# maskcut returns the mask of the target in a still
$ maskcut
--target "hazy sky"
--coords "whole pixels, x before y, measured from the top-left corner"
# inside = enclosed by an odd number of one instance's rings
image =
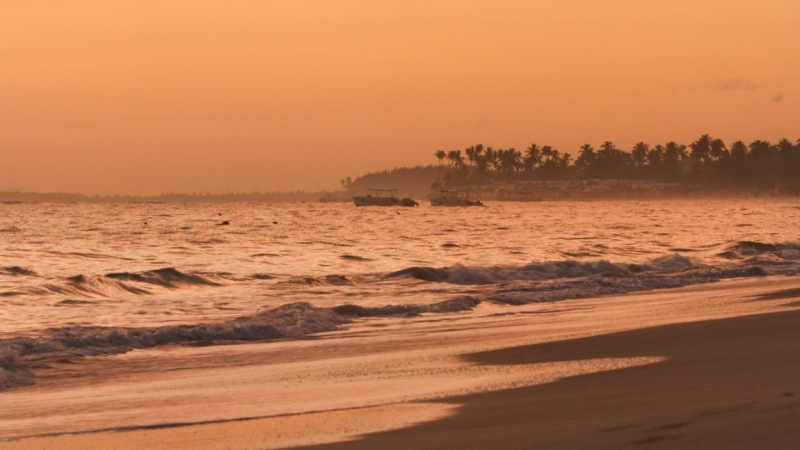
[[[228,184],[230,191],[335,188],[342,177],[395,166],[435,163],[433,151],[459,149],[476,143],[522,150],[533,141],[575,154],[580,144],[612,140],[625,150],[641,139],[652,144],[672,140],[688,143],[704,132],[729,140],[800,138],[800,0],[452,0],[315,0],[193,0],[179,1],[133,0],[3,0],[0,4],[0,190],[55,191],[102,193],[222,192]]]

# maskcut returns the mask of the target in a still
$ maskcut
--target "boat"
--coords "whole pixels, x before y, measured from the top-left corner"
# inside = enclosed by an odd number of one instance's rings
[[[483,203],[479,200],[471,200],[469,197],[470,192],[462,190],[439,190],[435,195],[430,198],[431,206],[483,206]]]
[[[418,206],[417,202],[410,198],[397,198],[397,189],[390,189],[368,188],[366,196],[354,196],[353,199],[356,206],[404,206],[409,207]]]

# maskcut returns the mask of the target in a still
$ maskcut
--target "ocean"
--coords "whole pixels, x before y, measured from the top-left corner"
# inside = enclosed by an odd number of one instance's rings
[[[445,312],[469,312],[485,301],[513,308],[534,303],[587,298],[716,282],[724,279],[797,274],[800,269],[800,200],[794,198],[752,199],[727,199],[519,203],[493,202],[484,207],[434,208],[426,204],[416,208],[357,208],[350,204],[0,204],[0,391],[36,383],[29,366],[39,361],[124,353],[130,350],[177,344],[208,345],[301,338],[373,316],[423,317]]]

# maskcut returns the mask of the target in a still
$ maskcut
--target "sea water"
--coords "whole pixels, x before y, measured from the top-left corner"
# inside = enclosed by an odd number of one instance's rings
[[[0,204],[0,390],[33,383],[28,364],[33,359],[119,353],[133,349],[185,343],[214,343],[294,338],[331,330],[365,316],[406,316],[468,311],[485,301],[515,307],[519,305],[670,288],[731,278],[797,274],[800,267],[800,200],[793,198],[759,199],[718,199],[580,202],[490,203],[484,207],[436,208],[425,205],[416,208],[356,207],[350,204]]]

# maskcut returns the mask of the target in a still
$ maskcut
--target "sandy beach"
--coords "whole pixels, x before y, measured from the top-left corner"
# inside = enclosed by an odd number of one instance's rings
[[[0,450],[256,450],[289,448],[402,449],[800,449],[800,86],[797,82],[800,0],[720,1],[329,1],[182,0],[152,1],[11,1],[0,1],[0,298]]]
[[[320,445],[347,448],[618,448],[626,445],[665,448],[796,448],[800,442],[797,420],[800,409],[800,294],[800,280],[789,276],[757,279],[735,280],[671,290],[518,307],[484,304],[472,312],[405,318],[372,318],[354,322],[345,329],[302,340],[256,344],[204,347],[179,346],[44,364],[34,368],[38,384],[3,393],[0,415],[0,449],[89,448],[275,448]]]

